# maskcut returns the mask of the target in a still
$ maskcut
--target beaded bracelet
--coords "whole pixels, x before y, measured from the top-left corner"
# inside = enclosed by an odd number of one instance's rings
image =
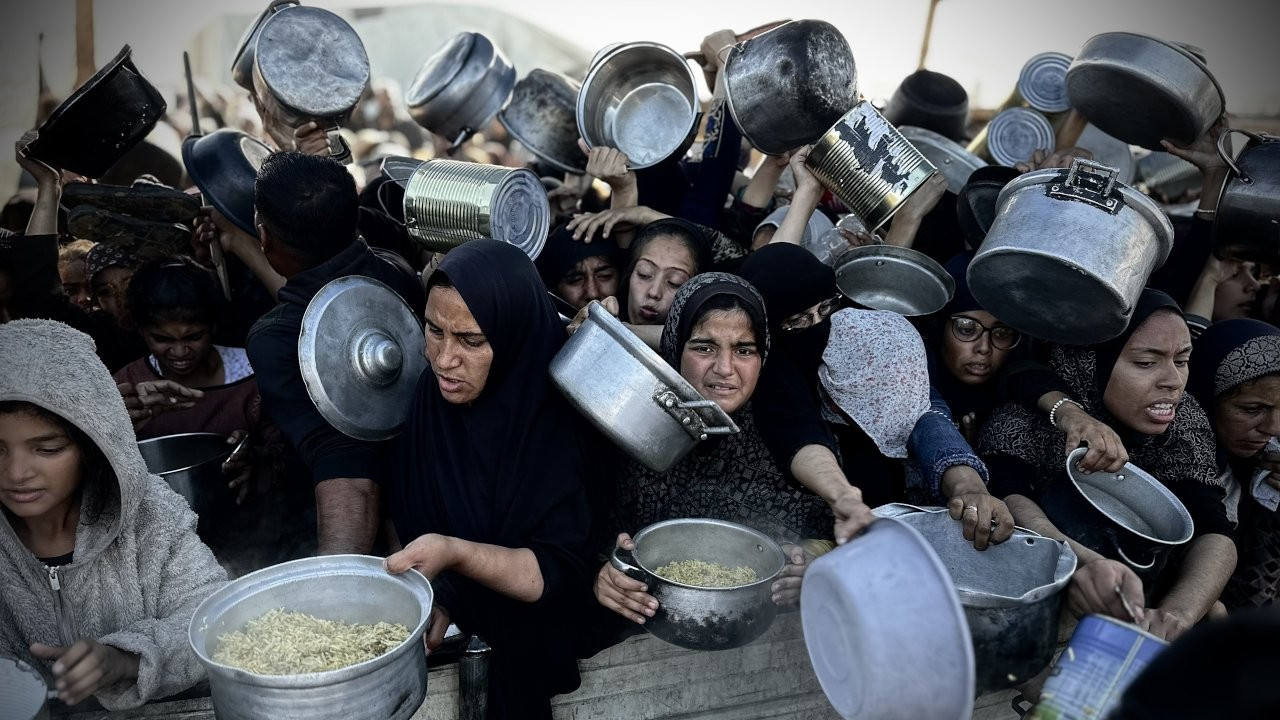
[[[1083,406],[1071,398],[1065,397],[1054,403],[1049,413],[1049,421],[1052,427],[1057,428],[1056,419],[1056,414],[1060,407],[1065,403],[1070,403],[1083,410]]]

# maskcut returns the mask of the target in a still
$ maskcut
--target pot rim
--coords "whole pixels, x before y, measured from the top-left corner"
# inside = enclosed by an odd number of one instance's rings
[[[779,544],[771,538],[755,529],[739,523],[711,518],[675,518],[649,525],[637,532],[632,538],[637,548],[631,553],[636,565],[650,575],[666,584],[685,589],[704,591],[729,592],[756,588],[762,584],[773,582],[787,565],[786,557]],[[655,570],[648,567],[635,555],[639,551],[640,543],[644,536],[667,527],[679,525],[708,525],[726,527],[745,532],[751,535],[772,554],[775,550],[779,566],[774,573],[747,584],[723,587],[713,587],[694,585],[679,582],[658,574]]]
[[[894,258],[914,264],[940,282],[947,292],[948,302],[955,297],[955,281],[940,264],[920,251],[905,247],[882,244],[873,244],[848,249],[840,254],[835,260],[835,271],[838,281],[841,269],[857,261],[880,257]],[[939,307],[924,313],[903,314],[904,317],[919,317],[938,312],[946,303]],[[854,302],[859,302],[843,289],[837,281],[837,288],[841,295]]]
[[[1082,488],[1076,477],[1075,465],[1088,451],[1088,447],[1079,447],[1068,456],[1066,462],[1066,474],[1071,483],[1072,489],[1119,531],[1131,536],[1162,546],[1171,547],[1182,545],[1190,541],[1194,533],[1194,522],[1184,504],[1157,478],[1131,463],[1126,463],[1122,472],[1127,475],[1141,479],[1152,487],[1155,491],[1179,510],[1179,516],[1186,521],[1185,537],[1177,540],[1165,540],[1147,535],[1124,525],[1115,520],[1110,513],[1097,505],[1094,501]]]
[[[143,445],[157,444],[161,441],[192,437],[220,438],[226,446],[224,452],[220,452],[199,462],[184,467],[167,470],[163,472],[148,471],[152,474],[162,477],[198,468],[228,455],[235,449],[234,445],[226,444],[225,440],[231,436],[208,432],[190,432],[188,433],[178,433],[164,436],[160,436],[137,441],[139,448]]]
[[[200,135],[190,135],[183,142],[181,151],[183,166],[192,182],[201,192],[205,199],[230,221],[243,231],[256,238],[258,233],[252,222],[253,218],[249,217],[249,227],[245,226],[244,221],[218,193],[209,192],[208,178],[200,170],[195,146],[207,138],[217,138],[216,145],[221,145],[233,141],[238,146],[246,140],[259,145],[267,150],[267,155],[272,154],[268,145],[244,132],[228,128],[220,128],[211,133]],[[241,152],[231,160],[243,163],[242,169],[247,169],[250,174],[256,176],[256,171],[243,155]],[[225,177],[229,174],[224,170],[216,175]],[[215,143],[203,142],[207,146],[214,146]],[[215,146],[212,151],[216,153],[220,149]],[[229,138],[225,142],[222,138]]]
[[[1110,31],[1097,34],[1085,41],[1084,47],[1099,37],[1126,36],[1137,38],[1169,48],[1188,60],[1207,76],[1217,92],[1220,103],[1225,110],[1226,104],[1225,95],[1219,82],[1203,61],[1188,49],[1176,43],[1153,36],[1130,31]],[[1072,59],[1072,65],[1084,55],[1086,62],[1096,62],[1097,58],[1092,58],[1082,53]],[[1216,121],[1217,118],[1211,118],[1210,122]]]

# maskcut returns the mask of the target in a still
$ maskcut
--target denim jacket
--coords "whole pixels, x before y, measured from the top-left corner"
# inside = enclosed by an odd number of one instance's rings
[[[925,494],[921,501],[934,505],[945,505],[947,500],[942,494],[940,484],[945,471],[955,465],[966,465],[976,470],[986,484],[989,480],[988,469],[975,453],[953,422],[951,410],[937,389],[930,386],[931,407],[918,420],[909,439],[908,448],[913,462],[909,464],[908,480],[909,492],[913,495]]]

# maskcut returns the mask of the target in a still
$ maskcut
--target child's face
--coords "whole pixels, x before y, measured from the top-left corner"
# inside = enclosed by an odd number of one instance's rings
[[[0,502],[7,510],[26,522],[47,517],[56,518],[58,513],[64,513],[73,500],[80,481],[81,449],[62,427],[34,414],[24,412],[0,413]]]

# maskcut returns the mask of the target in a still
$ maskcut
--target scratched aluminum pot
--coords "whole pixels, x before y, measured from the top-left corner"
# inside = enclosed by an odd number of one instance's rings
[[[47,699],[50,692],[43,677],[38,670],[23,660],[4,654],[0,654],[0,720],[47,720],[49,716]]]
[[[967,140],[968,96],[964,88],[958,81],[944,74],[924,69],[920,69],[905,78],[891,97],[884,109],[884,117],[895,126],[913,126],[937,133],[953,141]]]
[[[1000,191],[995,219],[967,271],[970,290],[980,304],[1010,326],[1035,337],[1064,344],[1090,345],[1114,338],[1126,329],[1138,298],[1151,273],[1166,261],[1173,244],[1173,228],[1167,216],[1151,198],[1115,180],[1117,170],[1077,157],[1069,170],[1049,169],[1030,172],[1013,179]]]
[[[428,250],[445,252],[467,241],[486,238],[510,243],[536,259],[545,243],[550,228],[550,208],[546,193],[537,175],[529,170],[442,159],[437,159],[420,164],[406,185],[403,204],[406,231],[413,240]]]
[[[264,23],[277,12],[302,4],[296,0],[273,0],[246,30],[239,43],[231,64],[231,75],[234,82],[238,85],[251,93],[254,92],[253,77],[253,68],[255,57],[255,49],[259,34]]]
[[[937,171],[934,165],[866,100],[857,103],[815,143],[806,160],[806,165],[822,184],[835,195],[873,231],[883,225],[922,184]]]
[[[1095,162],[1117,169],[1117,181],[1128,185],[1133,184],[1136,174],[1136,161],[1131,147],[1126,143],[1103,132],[1092,124],[1087,124],[1075,143],[1076,146],[1090,151]]]
[[[579,149],[576,115],[576,103],[580,87],[578,82],[561,74],[535,68],[516,84],[508,104],[496,117],[510,135],[545,162],[565,172],[579,175],[586,171],[587,156]]]
[[[643,626],[655,636],[677,646],[698,650],[722,650],[746,645],[762,635],[771,625],[778,609],[772,598],[772,584],[788,561],[778,543],[757,530],[735,523],[712,519],[674,519],[651,525],[634,534],[635,549],[632,553],[617,547],[611,557],[612,567],[648,585],[648,592],[659,602],[657,611]],[[658,569],[670,563],[697,560],[733,568],[751,567],[757,579],[744,585],[725,587],[704,587],[676,582],[657,574]]]
[[[406,101],[411,117],[424,128],[450,141],[455,148],[488,124],[508,100],[516,83],[516,70],[504,53],[485,35],[475,32],[461,32],[453,37],[426,61],[413,80],[406,95]]]
[[[763,152],[777,155],[815,141],[857,102],[857,76],[855,62],[847,40],[832,24],[818,20],[795,20],[784,24],[733,46],[727,56],[724,73],[727,104],[734,121],[751,144]]]
[[[1218,151],[1231,168],[1231,173],[1222,188],[1213,229],[1215,253],[1220,257],[1241,259],[1272,264],[1280,263],[1280,137],[1231,129],[1218,140]],[[1232,158],[1229,152],[1230,135],[1234,133],[1243,133],[1250,139],[1237,157]]]
[[[1019,527],[1007,540],[979,552],[963,537],[960,520],[952,519],[945,507],[923,508],[896,503],[878,507],[872,512],[879,517],[892,517],[915,528],[934,550],[952,578],[964,609],[974,648],[976,663],[976,692],[980,694],[1008,688],[1031,679],[1051,663],[1056,645],[1058,618],[1066,597],[1065,590],[1077,566],[1077,557],[1068,544]]]
[[[434,593],[428,581],[415,569],[393,576],[383,568],[383,558],[360,555],[332,555],[301,559],[264,568],[230,582],[204,600],[194,612],[188,630],[188,642],[208,674],[214,713],[221,720],[408,720],[419,709],[426,694],[428,674],[422,639],[431,613]],[[409,636],[396,647],[368,661],[329,671],[290,675],[262,675],[217,662],[213,658],[222,635],[244,629],[246,623],[276,609],[305,613],[319,618],[353,624],[398,623],[409,628]]]
[[[656,472],[666,472],[708,436],[735,434],[740,429],[719,406],[700,395],[687,380],[595,300],[588,305],[587,318],[554,357],[548,370],[552,381],[576,409],[630,457]]]

